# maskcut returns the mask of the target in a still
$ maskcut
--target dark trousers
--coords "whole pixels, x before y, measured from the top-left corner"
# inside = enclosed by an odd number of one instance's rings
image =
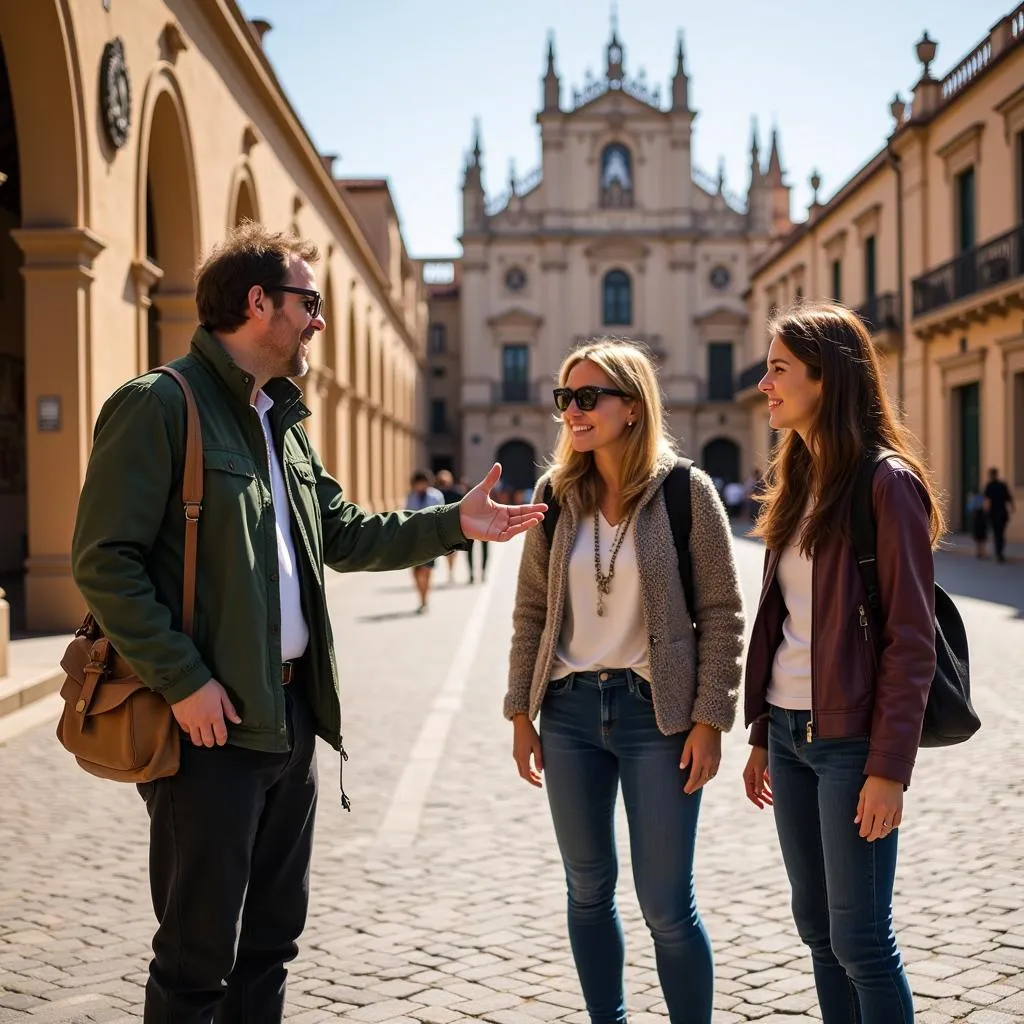
[[[992,530],[995,556],[997,560],[1003,561],[1005,557],[1005,538],[1008,521],[1008,516],[989,515]]]
[[[145,1024],[279,1024],[283,1017],[287,962],[295,957],[306,917],[316,797],[315,738],[311,711],[300,693],[286,688],[287,719],[291,742],[290,753],[257,752],[229,745],[209,749],[195,746],[183,736],[180,773],[139,787],[151,819],[150,872],[152,898],[159,925],[155,936],[145,1003]]]

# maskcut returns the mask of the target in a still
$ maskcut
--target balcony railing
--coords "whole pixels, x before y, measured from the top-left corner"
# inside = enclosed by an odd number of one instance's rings
[[[766,360],[762,360],[749,366],[738,375],[736,383],[736,391],[739,392],[756,386],[760,381],[767,371],[767,364]]]
[[[514,380],[496,381],[493,386],[493,400],[495,404],[530,404],[535,402],[535,388],[531,387],[530,381]]]
[[[964,298],[1008,282],[1024,274],[1024,223],[1006,233],[981,245],[973,246],[952,260],[913,280],[913,316],[919,317]]]
[[[869,297],[867,301],[855,311],[867,327],[873,336],[884,331],[899,331],[901,326],[900,297],[898,293],[889,292]]]

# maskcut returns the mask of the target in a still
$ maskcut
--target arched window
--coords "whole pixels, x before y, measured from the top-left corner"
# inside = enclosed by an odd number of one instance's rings
[[[603,286],[603,324],[608,325],[632,325],[631,280],[626,272],[617,269],[608,272],[604,277]]]
[[[628,148],[620,143],[614,143],[605,147],[601,156],[599,190],[601,206],[609,208],[631,207],[633,203],[633,179],[631,154]]]

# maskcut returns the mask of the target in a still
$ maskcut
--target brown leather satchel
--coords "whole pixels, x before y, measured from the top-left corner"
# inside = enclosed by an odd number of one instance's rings
[[[104,634],[90,613],[69,645],[60,664],[67,676],[60,692],[65,704],[57,728],[57,737],[85,771],[102,778],[137,783],[174,775],[180,764],[180,729],[166,700],[142,682]],[[203,452],[199,415],[191,389],[180,373],[166,366],[156,369],[174,378],[184,393],[187,410],[186,453],[182,490],[185,518],[182,631],[191,637],[194,617],[198,529],[203,493]]]

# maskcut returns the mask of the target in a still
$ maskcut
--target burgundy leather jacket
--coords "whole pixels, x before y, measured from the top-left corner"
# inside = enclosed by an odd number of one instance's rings
[[[870,741],[865,773],[909,784],[919,744],[925,706],[935,669],[934,572],[929,533],[929,501],[923,485],[904,463],[891,457],[880,463],[873,477],[873,507],[877,530],[877,568],[884,624],[879,633],[872,618],[851,545],[840,539],[824,541],[814,551],[812,573],[812,623],[811,646],[812,713],[808,740],[868,736]],[[750,745],[767,747],[769,709],[766,696],[787,610],[776,574],[781,551],[766,551],[762,590],[751,636],[745,672],[745,724],[751,726]]]

